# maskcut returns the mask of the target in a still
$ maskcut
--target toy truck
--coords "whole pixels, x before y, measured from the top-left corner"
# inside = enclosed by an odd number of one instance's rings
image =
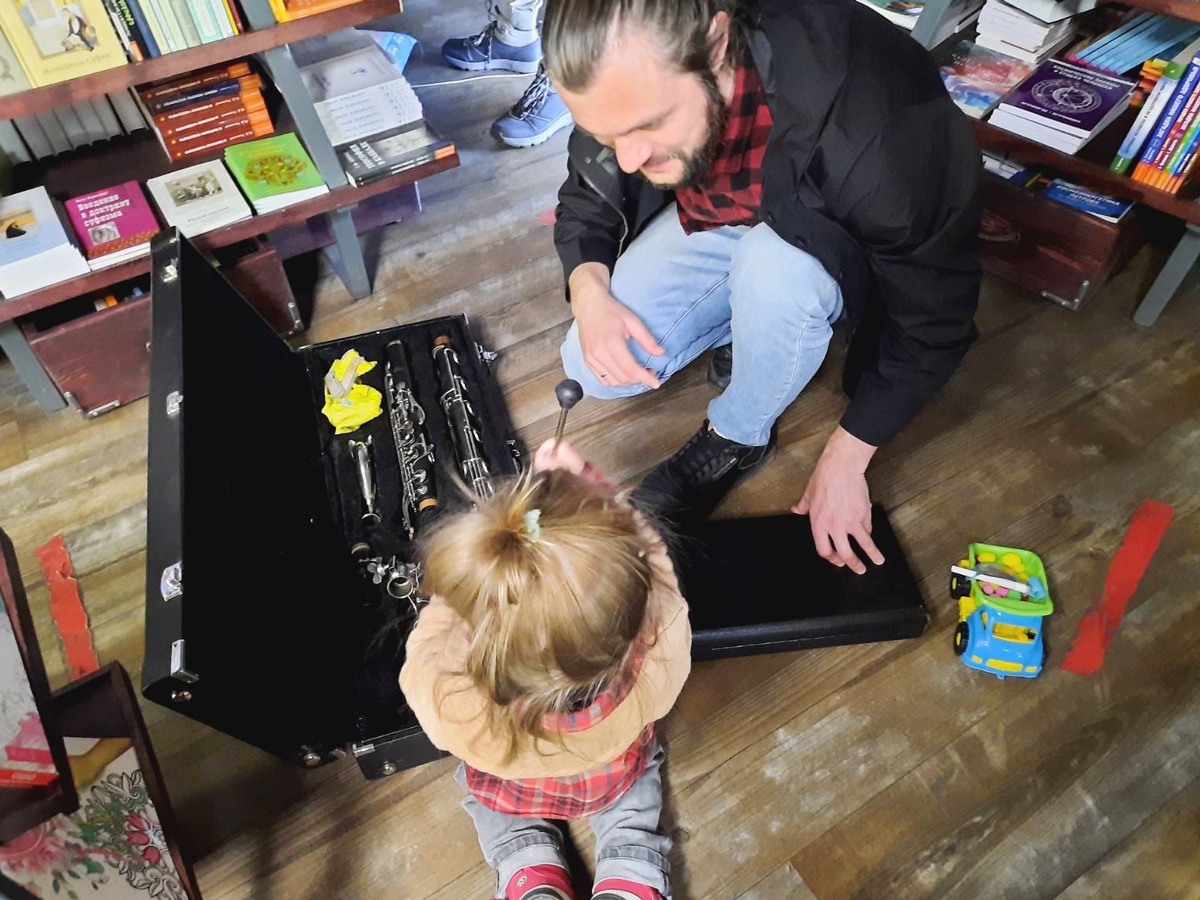
[[[1043,563],[1037,555],[1026,550],[982,543],[971,543],[966,557],[951,569],[950,594],[959,603],[959,621],[953,636],[954,651],[968,667],[991,673],[1002,679],[1008,676],[1034,678],[1042,671],[1046,653],[1042,630],[1045,619],[1053,610]]]

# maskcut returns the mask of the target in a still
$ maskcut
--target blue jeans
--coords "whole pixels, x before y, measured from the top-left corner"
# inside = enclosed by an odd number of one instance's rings
[[[745,445],[760,446],[768,443],[772,425],[813,377],[825,356],[834,324],[843,311],[840,287],[815,258],[783,240],[765,224],[723,227],[689,235],[682,230],[674,203],[654,219],[616,262],[611,281],[612,295],[634,312],[666,351],[665,356],[651,357],[633,340],[628,343],[636,359],[663,382],[708,349],[733,342],[733,377],[725,391],[708,405],[708,419],[719,435]],[[584,363],[576,322],[560,349],[565,373],[579,382],[587,395],[603,399],[627,397],[649,390],[641,384],[612,387],[603,385]]]
[[[661,768],[665,755],[662,746],[656,744],[646,770],[623,795],[611,805],[587,819],[596,839],[595,882],[612,877],[625,879],[656,888],[665,900],[670,900],[668,853],[672,842],[661,830],[662,792]],[[519,869],[544,864],[567,865],[562,849],[563,836],[558,825],[540,818],[507,815],[489,809],[468,793],[462,804],[474,822],[485,859],[496,875],[496,897],[502,897],[507,884]],[[465,789],[465,768],[460,763],[454,779]]]

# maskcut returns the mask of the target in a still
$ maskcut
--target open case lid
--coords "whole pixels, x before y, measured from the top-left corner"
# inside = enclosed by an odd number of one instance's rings
[[[280,756],[327,755],[350,741],[353,720],[352,641],[346,616],[338,613],[339,587],[355,576],[349,564],[328,552],[336,543],[319,453],[317,419],[301,359],[175,228],[163,230],[153,242],[151,379],[149,425],[146,644],[142,684],[146,697]],[[205,460],[189,469],[188,457]]]
[[[79,806],[61,733],[51,698],[47,676],[29,611],[13,546],[5,533],[0,530],[0,594],[3,598],[5,617],[0,620],[0,843],[5,843],[58,814],[72,811]]]

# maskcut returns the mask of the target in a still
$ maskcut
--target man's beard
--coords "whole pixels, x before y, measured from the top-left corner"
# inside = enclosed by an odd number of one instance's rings
[[[679,180],[673,184],[665,184],[653,182],[655,186],[664,190],[676,190],[699,187],[705,178],[723,139],[728,113],[713,73],[709,68],[698,73],[707,94],[706,129],[705,138],[698,149],[689,155],[678,153],[672,154],[672,158],[681,160],[684,164],[683,172]]]

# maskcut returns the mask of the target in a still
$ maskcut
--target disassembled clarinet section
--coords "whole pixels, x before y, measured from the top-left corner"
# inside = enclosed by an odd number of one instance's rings
[[[471,395],[460,351],[448,334],[440,334],[429,346],[429,355],[412,356],[416,351],[407,341],[392,339],[384,346],[382,402],[395,448],[395,464],[387,452],[379,453],[380,441],[387,441],[383,430],[376,426],[370,435],[350,439],[347,444],[363,506],[359,523],[349,526],[349,553],[364,578],[400,603],[400,622],[409,618],[405,606],[414,616],[425,601],[420,591],[421,569],[413,542],[424,534],[439,507],[438,462],[431,433],[445,447],[437,449],[447,473],[456,471],[476,497],[490,497],[494,492],[492,472],[486,459],[480,421]],[[426,409],[435,390],[445,421],[428,422]],[[394,618],[394,611],[385,597],[368,600]],[[508,438],[505,445],[519,469],[520,455],[514,439]],[[468,344],[469,351],[483,353],[480,347]],[[414,358],[421,372],[414,373]]]
[[[386,348],[388,358],[385,368],[385,393],[401,476],[401,515],[403,525],[410,539],[414,536],[417,517],[424,512],[434,510],[438,504],[434,451],[424,430],[425,412],[416,399],[405,346],[400,340],[389,342]]]
[[[370,525],[377,525],[381,520],[376,504],[376,491],[370,453],[371,438],[368,436],[365,441],[349,440],[349,448],[356,464],[359,484],[364,503],[363,522]]]
[[[494,490],[488,465],[483,456],[482,439],[477,418],[471,403],[459,358],[449,337],[443,334],[435,339],[432,353],[438,378],[440,393],[440,403],[450,428],[459,472],[477,496],[485,498],[492,496]]]

